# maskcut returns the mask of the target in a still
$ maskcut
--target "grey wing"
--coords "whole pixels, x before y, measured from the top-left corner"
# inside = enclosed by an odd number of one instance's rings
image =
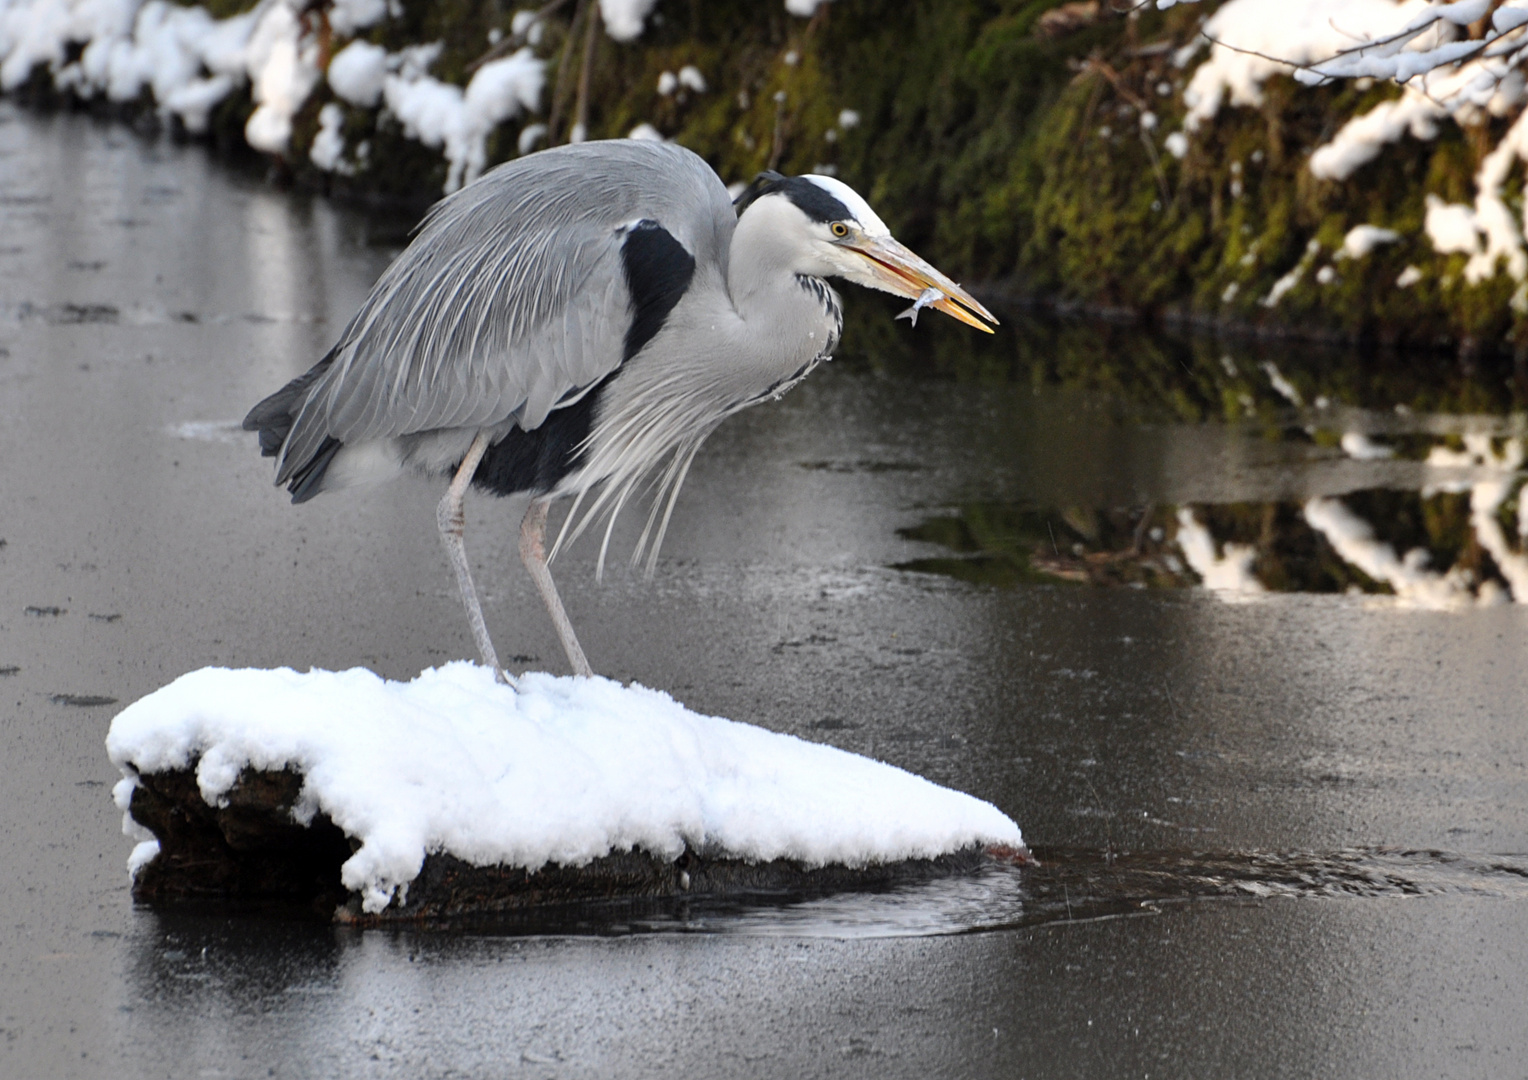
[[[385,272],[332,351],[332,361],[307,394],[281,452],[276,482],[284,482],[333,438],[344,445],[441,429],[487,428],[511,421],[528,430],[539,426],[550,411],[619,367],[633,312],[620,252],[626,229],[640,219],[658,221],[704,266],[724,268],[735,218],[725,187],[701,158],[672,145],[622,140],[557,148],[505,164],[435,206],[414,241]]]

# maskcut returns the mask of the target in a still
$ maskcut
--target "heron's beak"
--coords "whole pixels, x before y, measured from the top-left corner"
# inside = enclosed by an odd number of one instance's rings
[[[966,291],[916,254],[890,236],[877,238],[861,237],[843,245],[866,260],[869,284],[884,291],[916,300],[932,287],[943,295],[929,306],[989,334],[994,331],[981,319],[996,326],[999,321]]]

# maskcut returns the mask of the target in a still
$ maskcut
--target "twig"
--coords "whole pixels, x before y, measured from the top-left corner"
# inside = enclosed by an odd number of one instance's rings
[[[587,138],[589,101],[593,67],[598,41],[597,31],[601,21],[600,11],[597,4],[590,7],[586,26],[584,48],[580,72],[574,131],[579,132],[582,138]]]
[[[580,0],[571,20],[558,63],[558,71],[552,99],[552,105],[547,128],[547,146],[557,145],[558,132],[565,106],[573,45],[580,22],[587,14],[590,0]]]
[[[1146,100],[1129,89],[1119,74],[1106,62],[1095,57],[1091,57],[1083,62],[1084,70],[1091,69],[1104,76],[1111,84],[1116,92],[1143,115],[1151,111]],[[1154,144],[1145,128],[1139,128],[1139,135],[1146,151],[1160,190],[1164,209],[1172,200],[1171,191]]]
[[[466,67],[466,71],[473,72],[482,66],[507,54],[520,42],[521,38],[516,35],[507,35]],[[550,0],[535,12],[535,16],[530,25],[540,22],[566,4],[569,0]]]

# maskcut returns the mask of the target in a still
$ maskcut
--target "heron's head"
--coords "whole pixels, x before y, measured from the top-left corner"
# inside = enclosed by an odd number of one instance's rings
[[[861,285],[917,300],[931,288],[941,295],[928,305],[989,334],[997,319],[961,287],[891,236],[890,230],[859,194],[836,178],[819,175],[786,176],[766,171],[735,201],[740,230],[750,225],[770,231],[797,273],[820,277],[840,277]]]

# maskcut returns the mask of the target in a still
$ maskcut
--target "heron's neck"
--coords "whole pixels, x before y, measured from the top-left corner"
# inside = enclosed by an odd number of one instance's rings
[[[801,250],[783,238],[789,234],[776,222],[772,221],[766,205],[780,200],[762,200],[742,216],[730,244],[727,285],[732,302],[754,341],[801,336],[803,347],[812,339],[820,346],[822,339],[817,330],[824,313],[823,295],[833,295],[822,280],[825,268],[801,265]]]

